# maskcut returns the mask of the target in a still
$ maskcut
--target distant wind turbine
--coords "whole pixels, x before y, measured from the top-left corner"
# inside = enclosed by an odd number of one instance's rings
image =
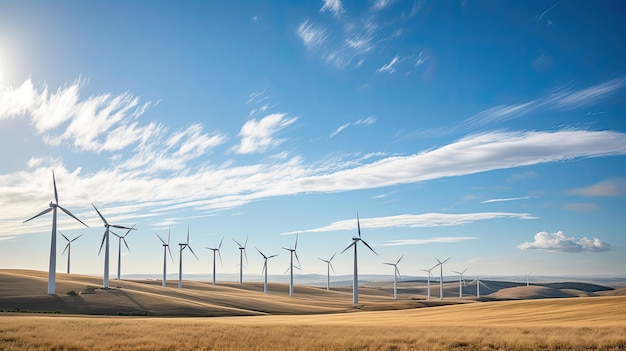
[[[397,267],[397,266],[403,257],[405,255],[402,255],[397,261],[396,263],[383,263],[394,267],[394,299],[397,299],[397,276],[400,276],[400,273]]]
[[[440,266],[440,300],[443,300],[443,264],[448,261],[451,257],[450,257],[443,261],[440,261],[437,257],[436,259],[438,263],[437,265]]]
[[[130,254],[131,251],[125,239],[126,236],[130,233],[133,228],[134,230],[134,225],[123,235],[119,235],[112,231],[110,232],[113,233],[117,238],[118,236],[118,259],[117,276],[117,280],[120,280],[121,272],[121,245],[123,241],[125,245]]]
[[[213,248],[207,247],[205,248],[213,251],[213,268],[212,281],[212,285],[216,285],[216,252],[220,259],[220,261],[223,265],[222,257],[221,259],[220,249],[224,238],[223,236],[217,248]]]
[[[293,248],[288,248],[284,247],[282,248],[290,252],[290,265],[288,269],[290,272],[290,283],[289,296],[293,296],[293,267],[294,269],[293,258],[295,254],[295,256],[299,266],[301,266],[296,250],[297,249],[298,235],[296,235],[295,243]],[[296,267],[300,269],[302,268],[300,267]]]
[[[420,269],[423,271],[427,272],[427,301],[431,300],[430,299],[430,278],[432,276],[431,271],[438,266],[436,265],[429,269]]]
[[[56,254],[57,246],[56,242],[57,234],[57,209],[59,208],[68,215],[87,227],[89,227],[75,216],[68,210],[59,205],[58,195],[54,173],[52,169],[54,193],[54,198],[55,202],[50,201],[49,207],[38,214],[24,221],[23,223],[27,222],[51,211],[53,212],[52,228],[51,233],[51,241],[49,262],[48,287],[48,294],[52,295],[56,294]]]
[[[332,269],[334,274],[336,274],[334,270],[334,268],[331,263],[336,254],[336,251],[331,257],[330,259],[326,260],[323,259],[318,257],[318,259],[326,263],[327,263],[327,291],[329,290],[330,282],[330,270]]]
[[[359,217],[357,211],[357,227],[358,237],[353,235],[352,243],[341,252],[342,253],[349,249],[350,247],[354,247],[354,262],[353,285],[353,304],[358,304],[358,271],[357,248],[357,243],[361,242],[369,249],[374,253],[378,255],[371,247],[370,245],[361,238],[360,224]]]
[[[477,288],[476,292],[477,298],[480,298],[480,287],[481,285],[486,288],[490,290],[492,289],[477,278],[468,284],[470,284],[470,285],[475,283],[477,285],[476,288]]]
[[[174,264],[173,258],[172,255],[170,248],[170,231],[168,228],[168,233],[167,242],[164,241],[163,238],[156,233],[155,234],[160,240],[162,242],[163,250],[164,248],[163,255],[163,271],[162,286],[165,287],[166,285],[167,266],[167,262],[166,258],[167,256],[167,252],[169,252],[170,257],[173,264]]]
[[[462,293],[462,286],[465,285],[465,282],[463,278],[463,274],[466,272],[469,267],[467,267],[461,272],[457,271],[453,271],[454,273],[459,274],[459,298],[461,299],[463,298]]]
[[[267,276],[268,274],[267,263],[268,259],[278,256],[277,254],[269,256],[267,256],[261,252],[258,248],[255,247],[257,251],[261,254],[264,259],[264,263],[262,271],[262,274],[264,274],[264,293],[266,293],[267,295],[268,289],[268,280]]]
[[[102,250],[103,245],[105,246],[104,269],[103,288],[109,288],[109,239],[110,227],[114,228],[132,230],[135,228],[133,227],[125,227],[125,226],[109,224],[100,212],[92,202],[92,205],[102,220],[104,224],[105,229],[100,249],[98,254],[100,254]]]
[[[528,288],[529,284],[529,277],[532,273],[532,271],[526,274],[526,285]]]
[[[239,280],[239,284],[243,284],[243,259],[244,255],[247,263],[248,261],[246,251],[245,252],[248,239],[247,235],[245,240],[244,245],[242,245],[237,241],[233,238],[233,241],[237,244],[240,251],[240,264],[239,262],[240,269]]]
[[[182,243],[179,243],[179,277],[178,288],[182,288],[182,266],[183,251],[185,248],[189,248],[189,249],[197,260],[198,258],[193,250],[189,244],[189,224],[188,227],[186,242]]]
[[[64,249],[62,253],[62,256],[66,251],[68,252],[67,267],[67,274],[70,274],[70,266],[71,248],[71,243],[76,240],[84,234],[81,234],[76,237],[75,237],[72,239],[71,240],[66,237],[63,233],[59,231],[59,232],[63,237],[68,242]]]

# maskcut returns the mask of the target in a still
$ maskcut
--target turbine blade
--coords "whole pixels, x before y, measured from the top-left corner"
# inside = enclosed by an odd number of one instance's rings
[[[188,225],[187,236],[186,243],[189,244],[189,231],[190,233],[189,223]],[[190,249],[191,251],[191,248]]]
[[[261,254],[264,259],[268,259],[267,258],[257,247],[254,248]]]
[[[294,250],[298,249],[297,248],[298,238],[298,234],[296,234],[296,238],[294,246]]]
[[[352,243],[341,252],[342,253],[349,249],[351,247],[355,245],[356,243],[356,241],[353,241]]]
[[[133,230],[137,230],[133,227],[135,226],[131,227],[128,227],[120,225],[110,225],[110,227],[121,229]]]
[[[361,238],[360,223],[358,212],[357,210],[357,222],[358,234],[359,238]]]
[[[332,267],[332,263],[328,262],[329,265],[334,274],[336,274],[336,273],[333,266]]]
[[[267,259],[265,259],[265,260],[261,274],[264,274],[265,270],[266,272],[267,264]]]
[[[237,244],[239,248],[242,248],[242,246],[238,241],[233,238],[233,241]]]
[[[442,264],[446,262],[452,258],[453,257],[448,257],[447,259],[440,263]]]
[[[463,274],[470,268],[468,267],[466,268],[462,271]]]
[[[155,234],[160,240],[163,244],[164,245],[166,245],[165,241],[156,233]]]
[[[289,266],[283,274],[286,274],[291,268],[291,266]]]
[[[246,235],[246,237],[243,248],[245,249],[247,245],[248,237],[248,235]]]
[[[246,265],[248,264],[248,260],[246,250],[244,245],[243,251],[244,255],[244,256],[246,260]]]
[[[62,256],[64,254],[70,245],[71,241],[70,243],[69,241],[62,252]]]
[[[397,271],[398,277],[402,277],[401,276],[399,269],[398,270],[397,266],[394,266],[395,268],[396,273]]]
[[[301,265],[301,264],[298,257],[297,252],[295,250],[295,248],[293,252],[295,256],[298,263],[298,265],[302,266]]]
[[[170,240],[171,229],[169,226],[168,228],[168,237],[167,244],[169,248]]]
[[[329,262],[333,260],[333,259],[337,253],[338,252],[335,252],[328,261],[329,261]]]
[[[95,206],[92,202],[92,205],[97,212],[100,217],[105,225],[106,226],[108,226],[108,222],[106,220],[100,212]]]
[[[45,210],[34,216],[24,221],[23,223],[25,223],[33,219],[38,217],[51,211],[54,208],[50,207]]]
[[[170,256],[172,263],[174,263],[173,257],[171,251],[170,246],[168,245],[166,246]]]
[[[124,237],[121,237],[121,241],[123,241],[129,252],[129,253],[133,254],[132,253]]]
[[[397,259],[396,265],[399,264],[399,263],[402,259],[404,256],[403,254],[398,260]]]
[[[55,202],[58,206],[59,201],[58,198],[58,194],[57,190],[55,177],[54,170],[52,170],[53,180],[54,194],[55,198]]]
[[[218,252],[221,247],[224,237],[222,237],[218,246],[217,248]]]
[[[71,242],[75,241],[76,240],[85,234],[81,234],[79,235],[70,241]]]
[[[192,246],[187,245],[187,246],[190,250],[197,260],[199,260],[199,259],[191,247]]]
[[[105,229],[105,233],[104,233],[100,248],[98,254],[99,256],[100,254],[106,238],[107,233]]]
[[[363,240],[360,241],[367,246],[370,250],[378,256],[378,255],[372,248],[368,243]]]
[[[63,237],[63,239],[64,237],[66,241],[70,242],[70,241],[62,232],[58,231],[60,235],[61,234]]]
[[[221,256],[221,254],[219,250],[217,250],[217,253],[220,260],[220,262],[223,268],[223,262]]]
[[[277,257],[279,255],[277,254],[273,255],[272,255],[268,257],[267,258],[269,259],[275,257]]]

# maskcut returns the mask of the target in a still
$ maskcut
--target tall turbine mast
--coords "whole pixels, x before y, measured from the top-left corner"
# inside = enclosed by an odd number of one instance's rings
[[[394,267],[394,281],[393,279],[394,287],[394,299],[397,299],[397,276],[400,276],[400,273],[397,267],[397,266],[403,257],[405,255],[402,255],[397,261],[396,263],[383,263]]]
[[[298,235],[296,235],[296,238],[295,243],[293,248],[289,248],[283,247],[283,249],[289,251],[290,253],[290,265],[288,269],[290,272],[290,283],[289,296],[293,296],[293,282],[294,284],[293,277],[293,267],[294,269],[293,258],[295,254],[295,256],[299,266],[301,266],[301,264],[297,255],[296,248],[297,250]],[[301,269],[301,267],[297,267],[295,268]]]
[[[428,269],[419,269],[426,272],[427,272],[427,301],[431,300],[430,299],[431,290],[430,287],[430,277],[432,276],[431,271],[438,266],[436,265]]]
[[[164,287],[166,286],[167,264],[167,252],[169,252],[169,255],[173,264],[174,264],[173,257],[170,248],[170,229],[168,229],[168,233],[167,242],[163,240],[163,238],[156,233],[155,234],[160,240],[162,242],[163,250],[163,271],[162,286]]]
[[[331,257],[330,259],[326,260],[323,259],[318,257],[318,259],[326,263],[327,263],[327,285],[326,290],[329,291],[330,283],[330,270],[332,269],[334,274],[336,274],[334,270],[334,268],[331,263],[336,254],[336,251]]]
[[[188,226],[186,242],[182,243],[179,243],[179,277],[178,288],[182,288],[182,264],[183,252],[185,248],[189,248],[189,249],[197,260],[198,258],[195,253],[191,247],[189,243],[189,224]]]
[[[56,254],[57,246],[56,242],[57,234],[57,209],[59,208],[68,215],[87,227],[89,227],[70,212],[70,211],[59,205],[58,195],[54,172],[52,169],[54,194],[54,202],[49,202],[49,207],[38,214],[22,222],[25,223],[40,216],[52,211],[53,215],[51,235],[51,241],[49,261],[48,288],[48,294],[52,295],[56,294]]]
[[[242,245],[237,241],[233,238],[233,241],[237,244],[240,251],[240,264],[239,262],[240,269],[239,280],[239,284],[243,284],[243,258],[245,255],[246,261],[247,264],[248,262],[247,255],[245,249],[246,251],[247,240],[248,242],[248,237],[247,235],[244,244]]]
[[[453,271],[454,273],[459,274],[459,298],[461,299],[463,298],[462,293],[462,286],[465,285],[465,282],[463,278],[463,274],[466,272],[469,267],[468,267],[463,270],[464,271],[459,272],[457,271]]]
[[[448,261],[451,257],[450,257],[441,262],[437,257],[436,259],[438,263],[437,265],[440,266],[440,300],[443,300],[443,264]]]
[[[361,238],[360,224],[359,217],[357,211],[357,229],[358,237],[353,235],[352,243],[341,252],[342,253],[349,249],[350,247],[354,247],[354,262],[353,285],[353,304],[358,304],[358,271],[357,248],[357,243],[361,242],[369,249],[374,253],[378,255],[371,247],[370,245]]]
[[[217,248],[215,248],[205,247],[205,248],[213,251],[213,266],[212,281],[212,285],[216,286],[216,252],[219,257],[222,264],[223,266],[223,262],[221,257],[220,250],[224,237],[222,237],[219,244]]]
[[[105,245],[104,270],[103,284],[103,288],[109,288],[109,235],[111,227],[115,228],[131,230],[135,228],[125,227],[125,226],[109,224],[104,217],[92,202],[92,205],[102,220],[104,224],[105,229],[102,242],[98,254],[100,254],[102,250],[103,245]]]
[[[264,293],[267,294],[268,290],[268,277],[267,279],[268,274],[267,263],[268,259],[278,256],[277,254],[269,256],[267,256],[263,253],[257,248],[255,247],[256,250],[261,254],[264,259],[264,266],[263,264],[262,274],[264,274]]]
[[[134,224],[133,227],[127,231],[124,235],[119,235],[112,231],[110,232],[113,234],[117,237],[118,237],[118,259],[117,276],[117,280],[120,280],[121,272],[121,246],[123,241],[125,245],[130,254],[131,251],[125,239],[125,238],[131,231],[134,227]]]

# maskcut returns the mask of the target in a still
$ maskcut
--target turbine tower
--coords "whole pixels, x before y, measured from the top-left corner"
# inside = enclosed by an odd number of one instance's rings
[[[110,232],[113,233],[117,238],[118,236],[118,259],[117,276],[117,280],[120,280],[121,272],[121,245],[123,241],[130,254],[131,251],[125,239],[125,238],[131,231],[134,227],[134,225],[123,235],[119,235],[112,231]]]
[[[427,301],[431,300],[430,299],[430,277],[432,276],[431,271],[438,266],[436,265],[429,269],[420,269],[423,271],[427,272]]]
[[[233,238],[233,241],[237,244],[240,251],[240,264],[239,262],[240,269],[239,280],[239,284],[243,284],[243,257],[244,255],[246,259],[246,263],[248,263],[247,255],[245,249],[246,251],[247,240],[248,242],[248,237],[247,235],[245,240],[244,245],[242,245],[237,241]]]
[[[336,274],[333,267],[331,262],[335,256],[336,255],[336,251],[331,257],[330,259],[326,260],[323,259],[318,257],[318,259],[326,263],[327,263],[327,291],[329,291],[330,281],[330,270],[332,269],[334,274]]]
[[[64,249],[62,253],[62,256],[66,251],[68,252],[67,269],[67,274],[70,274],[70,265],[71,247],[71,243],[76,240],[84,234],[79,235],[71,240],[66,237],[63,233],[59,231],[59,232],[63,237],[68,242]]]
[[[100,212],[92,202],[92,205],[102,220],[104,224],[105,229],[100,249],[98,254],[100,254],[102,250],[103,245],[105,246],[104,269],[103,288],[109,288],[109,239],[110,227],[122,229],[133,230],[134,227],[130,228],[125,226],[109,224]]]
[[[437,257],[436,259],[438,263],[435,267],[438,265],[439,267],[440,265],[440,300],[443,300],[443,264],[448,261],[451,257],[450,257],[443,261],[440,261]]]
[[[54,196],[55,202],[50,201],[49,207],[38,214],[24,221],[23,223],[27,222],[51,211],[53,212],[52,228],[51,233],[51,241],[49,262],[48,287],[48,294],[52,295],[56,294],[56,254],[57,246],[56,242],[57,232],[57,209],[59,208],[68,215],[87,227],[89,227],[68,210],[59,205],[58,195],[54,173],[52,169],[53,180]]]
[[[359,217],[357,211],[357,223],[358,237],[353,235],[352,243],[341,252],[342,253],[349,249],[350,247],[354,247],[354,262],[353,285],[353,304],[358,304],[358,275],[357,244],[359,242],[361,242],[374,253],[378,255],[370,246],[370,245],[361,238],[360,225]]]
[[[198,258],[193,250],[189,244],[189,226],[188,224],[187,238],[185,243],[179,243],[179,249],[180,247],[179,256],[179,277],[178,288],[182,288],[182,265],[183,251],[185,248],[189,248],[189,249],[196,258],[197,260]]]
[[[469,285],[476,283],[477,287],[476,294],[477,294],[477,298],[480,298],[480,287],[481,285],[486,288],[490,290],[492,289],[481,281],[477,278],[468,284],[471,284]]]
[[[168,233],[167,242],[165,242],[156,232],[155,234],[160,240],[162,242],[163,250],[164,248],[163,255],[163,271],[162,286],[165,287],[166,285],[167,263],[166,259],[167,255],[167,252],[169,252],[170,257],[173,264],[174,264],[173,257],[170,248],[170,231],[168,228]]]
[[[216,251],[219,256],[220,260],[223,266],[223,262],[221,257],[220,250],[223,240],[223,236],[217,248],[215,248],[205,247],[205,248],[213,251],[213,268],[212,281],[212,285],[216,286]]]
[[[403,257],[405,255],[402,255],[397,261],[396,263],[383,263],[394,267],[394,299],[397,299],[397,276],[401,275],[397,267],[397,266]]]
[[[267,263],[268,259],[278,256],[277,254],[269,256],[267,256],[261,252],[258,248],[254,248],[261,254],[264,259],[264,263],[262,271],[262,274],[264,274],[264,293],[267,294],[268,290],[268,280],[267,276],[268,274],[267,267]]]
[[[297,261],[299,266],[301,266],[301,264],[297,255],[296,248],[297,250],[298,235],[296,235],[296,238],[295,243],[293,248],[288,248],[284,247],[282,248],[290,252],[290,267],[287,269],[290,270],[290,283],[289,296],[293,296],[293,267],[294,269],[293,258],[295,254],[295,256]],[[298,267],[296,268],[300,269],[302,268]]]
[[[466,272],[469,267],[466,267],[462,272],[456,271],[453,270],[454,273],[459,274],[459,298],[461,299],[463,298],[462,293],[462,286],[465,285],[465,282],[463,278],[463,274]]]
[[[529,277],[532,273],[532,271],[526,274],[526,285],[528,288],[529,284]]]

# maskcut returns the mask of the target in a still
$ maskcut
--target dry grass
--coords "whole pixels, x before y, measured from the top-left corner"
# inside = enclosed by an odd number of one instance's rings
[[[622,350],[626,349],[626,297],[595,297],[467,304],[454,306],[396,311],[347,313],[323,315],[295,316],[264,316],[201,318],[108,317],[17,315],[0,315],[0,350],[246,350]]]

